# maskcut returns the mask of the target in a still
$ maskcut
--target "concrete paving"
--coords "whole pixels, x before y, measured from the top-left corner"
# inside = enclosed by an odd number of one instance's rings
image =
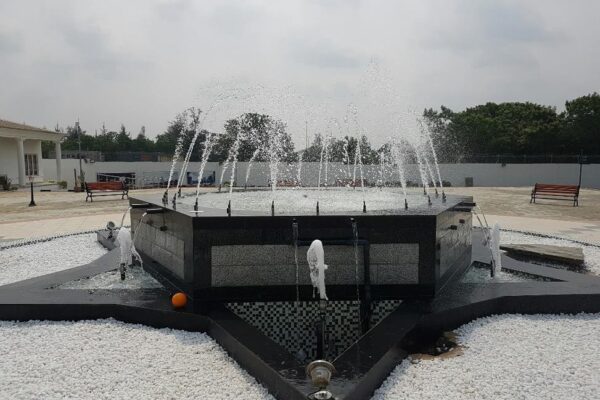
[[[531,187],[518,188],[457,187],[445,189],[448,194],[471,195],[485,213],[489,224],[499,223],[502,228],[523,231],[527,231],[563,237],[600,245],[600,190],[581,190],[580,207],[572,207],[569,202],[546,200],[533,205],[529,203]],[[84,193],[60,192],[35,192],[36,207],[29,207],[29,191],[18,191],[16,192],[0,192],[0,241],[6,241],[47,236],[101,228],[110,220],[118,224],[128,205],[127,200],[121,200],[119,195],[102,197],[86,203]],[[148,189],[150,190],[130,191],[131,196],[137,193],[162,193],[164,189]],[[191,192],[196,189],[183,189]],[[202,191],[214,191],[209,188]],[[127,217],[125,224],[130,224]]]

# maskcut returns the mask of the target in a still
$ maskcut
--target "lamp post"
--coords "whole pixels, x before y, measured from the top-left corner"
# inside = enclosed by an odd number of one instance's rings
[[[34,200],[34,195],[33,184],[34,176],[30,174],[28,178],[30,182],[30,187],[31,199],[29,205],[29,207],[36,206],[36,204]]]
[[[582,175],[582,167],[584,163],[587,163],[587,156],[586,158],[583,154],[583,149],[580,150],[579,161],[579,175],[578,186],[581,187]]]

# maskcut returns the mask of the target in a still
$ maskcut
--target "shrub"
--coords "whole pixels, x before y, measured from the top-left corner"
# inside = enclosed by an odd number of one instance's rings
[[[11,189],[11,183],[12,181],[6,175],[2,175],[1,177],[0,175],[0,186],[1,186],[3,190],[7,191]]]

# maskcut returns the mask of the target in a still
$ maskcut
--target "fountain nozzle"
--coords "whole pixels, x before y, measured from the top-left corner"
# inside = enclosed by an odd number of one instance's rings
[[[423,195],[427,195],[426,187],[424,183],[423,188]]]
[[[220,183],[218,186],[218,192],[220,193],[221,192],[222,186]]]
[[[438,190],[439,189],[435,188],[435,197],[438,198],[439,196]]]
[[[444,202],[445,204],[446,200],[446,196],[444,191],[442,191],[442,202]]]
[[[176,208],[176,202],[177,194],[176,192],[173,196],[172,200],[172,204],[173,208]]]
[[[274,200],[272,200],[271,209],[271,216],[274,216],[275,214],[275,209]]]
[[[315,393],[315,395],[322,392],[326,389],[330,382],[332,374],[335,372],[335,367],[330,362],[323,360],[315,360],[310,363],[306,368],[307,375],[309,376],[313,385],[319,389],[319,392]],[[330,397],[314,397],[320,399],[325,399],[332,398],[330,393],[328,391]]]
[[[168,190],[166,190],[163,195],[162,200],[162,201],[165,206],[168,202]]]
[[[227,212],[227,214],[230,218],[231,216],[231,200],[228,201]]]
[[[367,212],[366,203],[363,199],[363,213],[366,213]]]
[[[195,202],[194,207],[194,211],[198,211],[198,199],[196,199]]]
[[[432,205],[431,198],[428,194],[428,205],[431,206]]]
[[[404,200],[404,208],[407,209],[408,209],[408,203],[406,197]]]
[[[317,201],[316,206],[316,215],[319,216],[320,212],[319,205],[319,201]]]
[[[178,192],[178,197],[181,198],[181,187],[179,187]]]
[[[299,236],[298,223],[296,218],[295,217],[292,221],[293,240],[294,245],[297,246]]]

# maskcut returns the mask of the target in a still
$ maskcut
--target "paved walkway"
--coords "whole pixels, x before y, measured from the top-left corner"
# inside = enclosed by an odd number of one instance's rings
[[[123,213],[113,213],[109,214],[101,214],[86,216],[65,217],[61,218],[45,219],[34,221],[25,221],[0,224],[0,242],[43,237],[86,231],[105,228],[108,221],[112,221],[118,226],[123,216]],[[129,216],[127,215],[124,224],[129,225]]]
[[[600,221],[592,221],[588,222],[576,221],[566,221],[550,219],[519,217],[511,216],[487,215],[487,222],[491,225],[498,223],[502,229],[506,229],[522,231],[533,232],[567,238],[593,244],[600,245]]]

